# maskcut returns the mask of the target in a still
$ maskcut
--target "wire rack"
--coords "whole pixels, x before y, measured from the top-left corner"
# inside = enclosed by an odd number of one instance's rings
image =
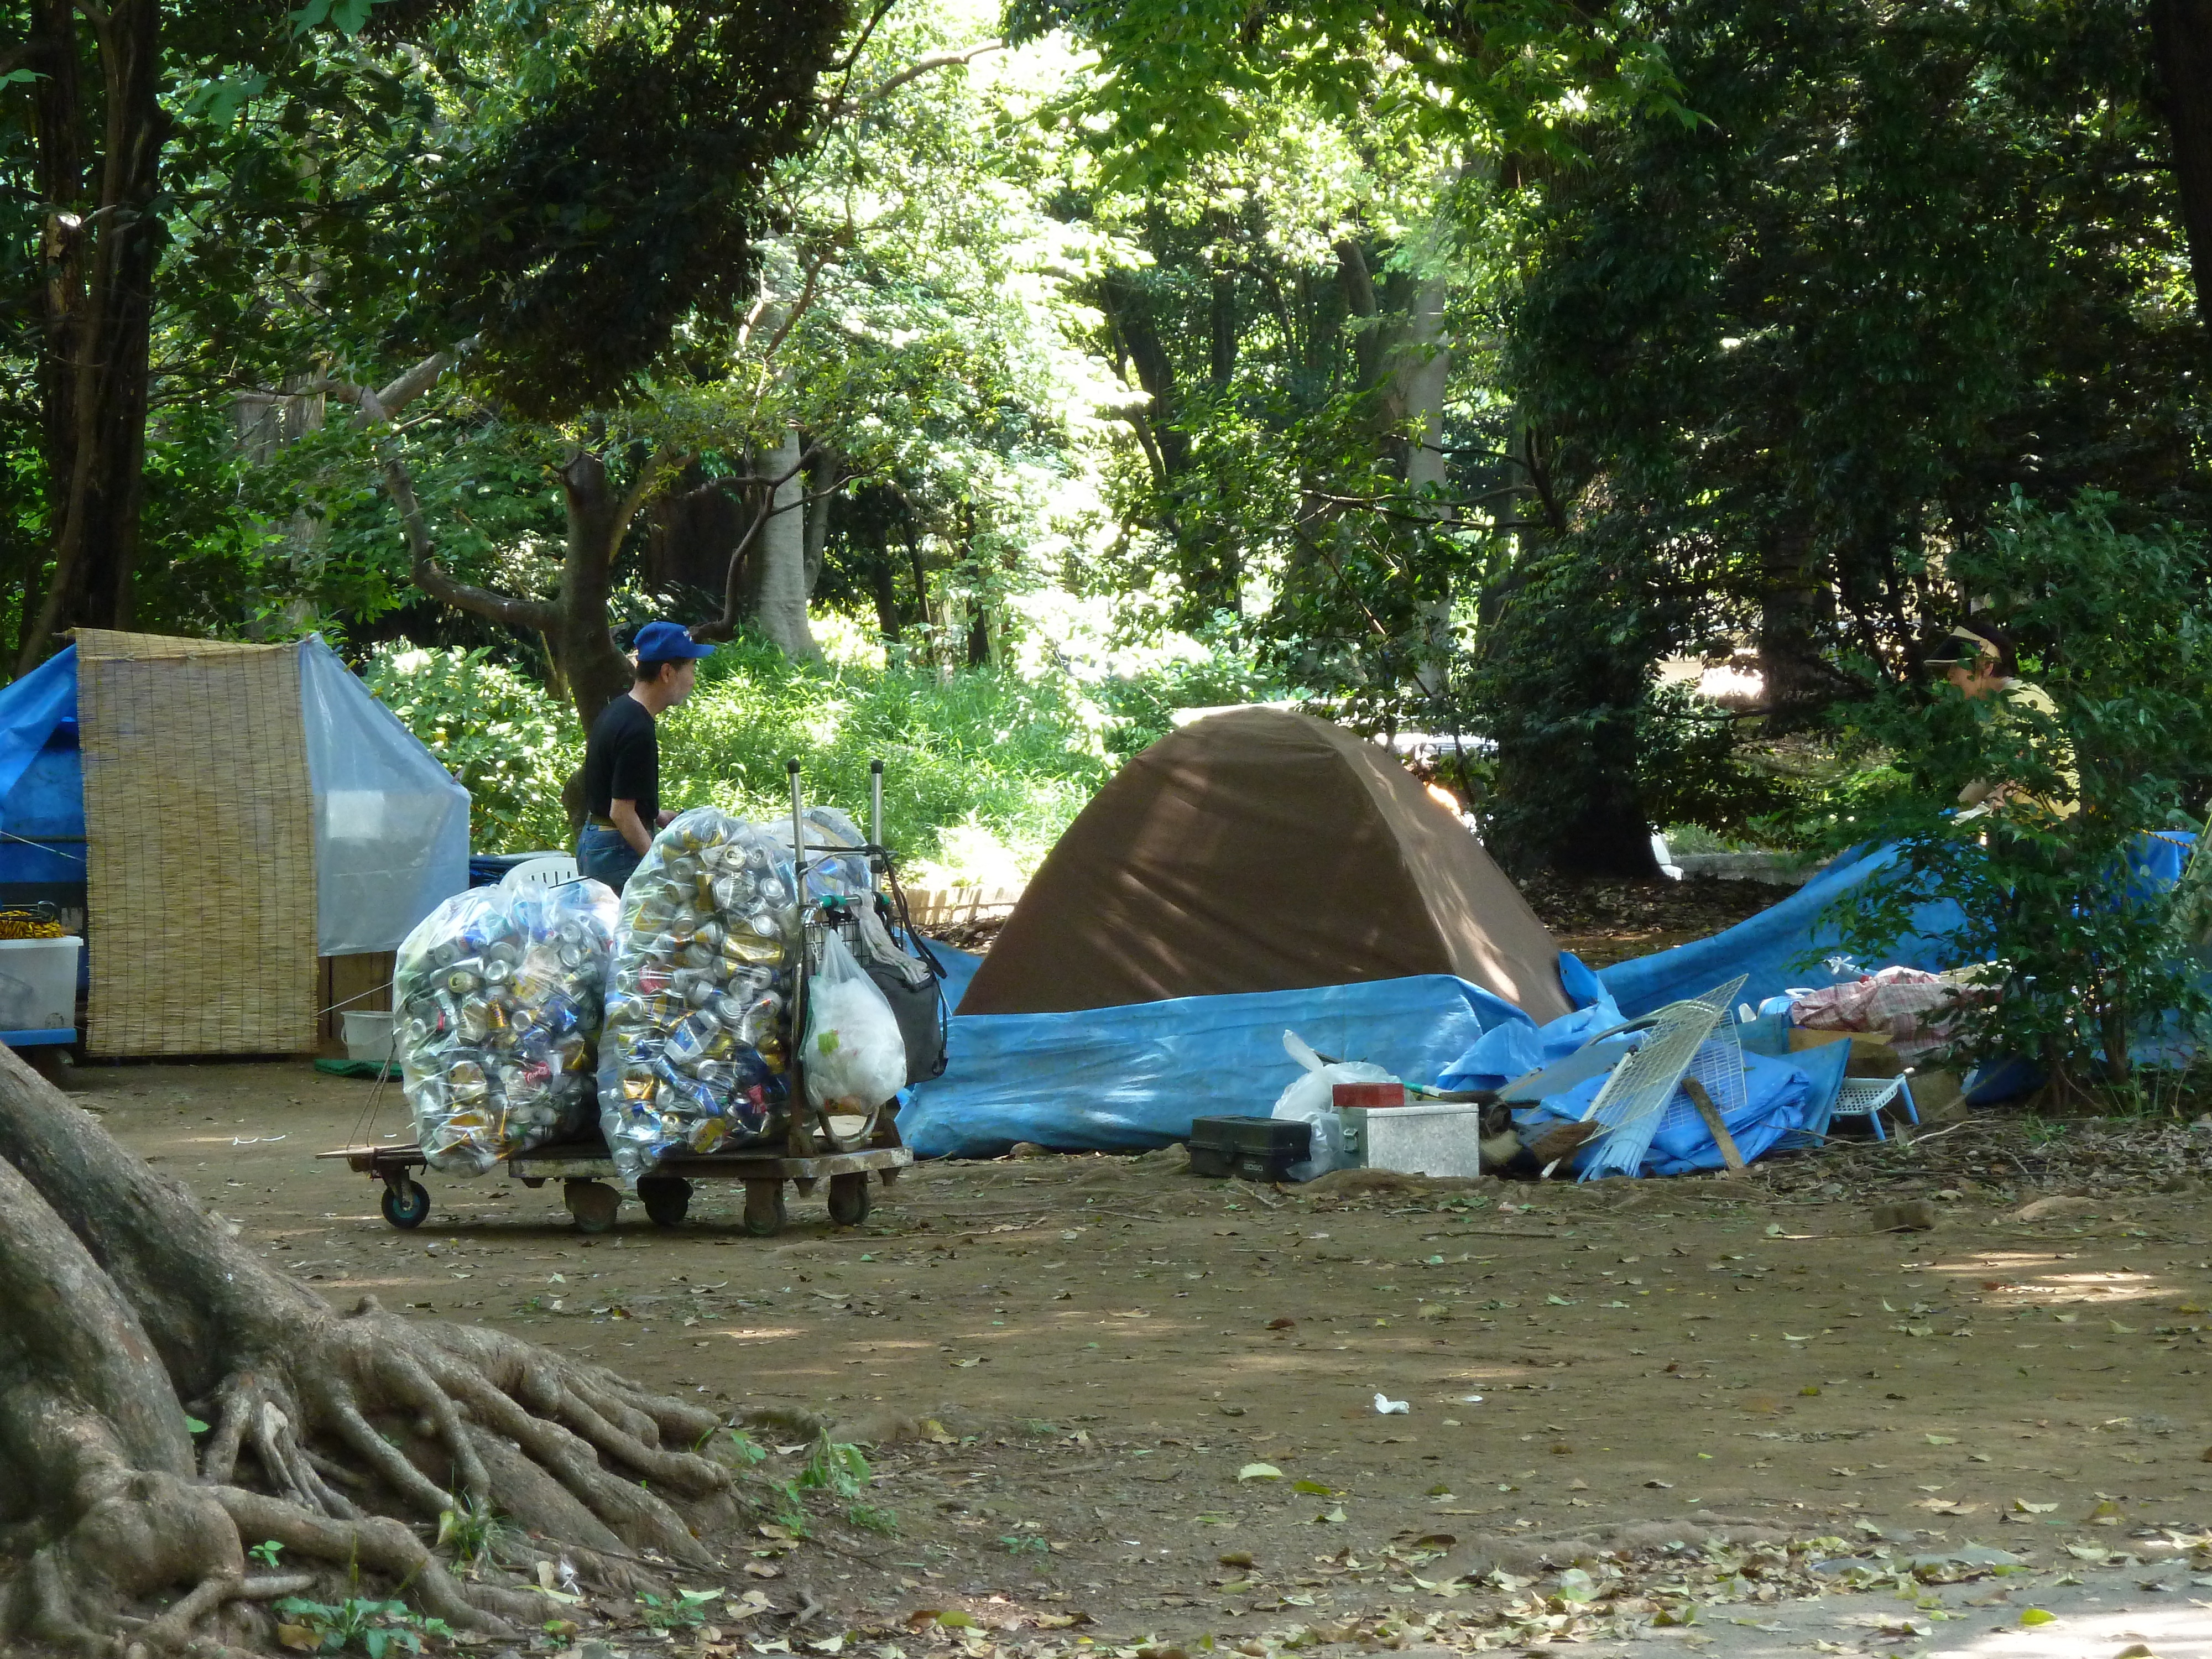
[[[1647,1028],[1639,1046],[1621,1060],[1583,1115],[1602,1126],[1578,1175],[1582,1181],[1638,1173],[1658,1131],[1666,1123],[1683,1078],[1695,1078],[1723,1116],[1747,1103],[1740,1038],[1728,1011],[1748,975],[1741,975],[1699,996],[1667,1005],[1639,1022]]]

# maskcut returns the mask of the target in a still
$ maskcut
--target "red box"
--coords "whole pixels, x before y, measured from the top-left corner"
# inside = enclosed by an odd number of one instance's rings
[[[1370,1109],[1402,1107],[1407,1104],[1405,1088],[1401,1083],[1340,1083],[1333,1085],[1333,1103],[1337,1109],[1353,1108]]]

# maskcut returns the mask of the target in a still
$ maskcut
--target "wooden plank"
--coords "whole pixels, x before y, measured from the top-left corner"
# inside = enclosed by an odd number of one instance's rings
[[[1723,1158],[1727,1173],[1730,1177],[1744,1177],[1747,1172],[1747,1167],[1736,1145],[1705,1089],[1695,1078],[1684,1076],[1681,1086],[1715,1139]]]

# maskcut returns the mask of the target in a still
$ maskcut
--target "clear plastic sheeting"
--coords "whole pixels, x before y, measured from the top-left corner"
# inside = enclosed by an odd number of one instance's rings
[[[444,900],[467,889],[471,800],[466,791],[317,635],[299,646],[301,716],[315,801],[315,862],[318,954],[330,956],[392,950]]]
[[[786,1121],[788,1009],[799,922],[794,873],[787,842],[710,807],[685,811],[664,828],[624,889],[600,1061],[601,1121],[619,1176],[630,1185],[670,1152],[736,1151],[780,1136]]]
[[[432,1167],[452,1173],[482,1174],[502,1158],[582,1133],[594,1120],[597,1100],[597,1042],[617,910],[616,894],[599,882],[586,880],[550,887],[474,889],[447,900],[410,933],[399,949],[395,975],[395,1045],[418,1139]]]

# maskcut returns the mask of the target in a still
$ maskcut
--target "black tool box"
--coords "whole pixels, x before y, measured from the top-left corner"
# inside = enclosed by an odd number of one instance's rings
[[[1290,1166],[1310,1158],[1311,1127],[1309,1122],[1263,1116],[1216,1116],[1194,1119],[1188,1145],[1192,1173],[1210,1177],[1237,1176],[1251,1180],[1277,1182],[1287,1179]]]

